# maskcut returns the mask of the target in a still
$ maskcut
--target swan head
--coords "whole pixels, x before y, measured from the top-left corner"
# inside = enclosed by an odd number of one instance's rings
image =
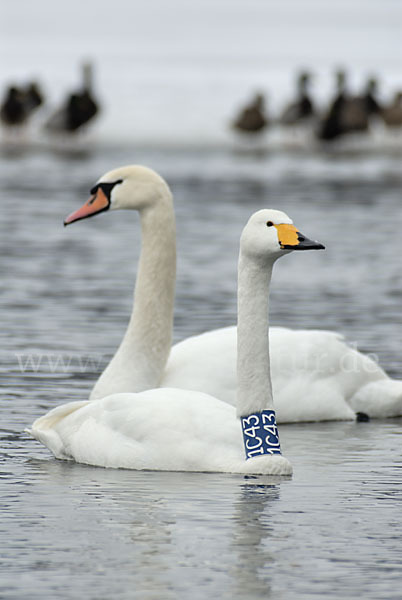
[[[258,211],[251,216],[243,231],[240,244],[243,254],[247,255],[254,259],[266,261],[274,261],[281,256],[295,250],[304,250],[323,249],[325,248],[321,243],[311,240],[301,233],[295,226],[290,218],[284,212],[271,209],[264,209]]]
[[[65,225],[87,218],[108,210],[119,209],[143,210],[154,205],[162,197],[171,197],[170,191],[165,181],[155,172],[149,168],[137,165],[131,165],[112,170],[101,176],[90,191],[91,195],[88,201],[80,208],[69,215],[64,221]]]

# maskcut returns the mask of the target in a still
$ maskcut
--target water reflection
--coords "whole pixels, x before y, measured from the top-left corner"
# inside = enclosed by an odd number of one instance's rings
[[[211,587],[210,572],[215,571],[217,579],[213,587],[225,598],[259,598],[261,593],[267,594],[270,588],[271,569],[275,561],[271,538],[275,539],[271,510],[272,504],[280,499],[279,478],[167,473],[139,472],[100,469],[54,460],[32,460],[27,461],[32,485],[13,505],[14,514],[29,516],[28,544],[40,532],[40,544],[36,544],[35,563],[38,569],[57,569],[59,548],[53,532],[56,527],[69,561],[81,574],[87,570],[89,579],[96,558],[98,571],[108,577],[112,569],[124,574],[125,582],[149,591],[152,597],[177,597],[177,591],[195,585]],[[45,559],[50,549],[54,558]]]
[[[263,484],[257,480],[254,484],[246,483],[239,486],[240,490],[239,499],[235,502],[233,519],[235,524],[232,545],[237,557],[236,565],[233,570],[233,593],[239,598],[248,598],[252,595],[258,597],[269,597],[271,590],[271,571],[275,566],[275,550],[271,539],[274,535],[274,529],[272,525],[272,516],[271,505],[280,498],[280,484]]]
[[[365,582],[362,573],[368,560],[373,570],[385,556],[393,565],[400,554],[397,515],[401,492],[396,470],[401,466],[400,419],[374,423],[338,423],[286,426],[281,429],[282,443],[295,468],[294,479],[284,481],[269,477],[242,477],[238,475],[142,472],[94,468],[53,459],[46,450],[10,430],[4,433],[3,481],[9,483],[2,496],[4,519],[1,531],[4,535],[3,553],[11,558],[3,564],[5,590],[14,586],[13,569],[22,569],[30,575],[24,585],[35,586],[34,597],[45,596],[51,581],[59,581],[52,597],[62,598],[74,572],[74,590],[89,590],[96,596],[132,598],[132,590],[145,590],[149,598],[206,597],[258,599],[286,591],[307,589],[311,583],[328,596],[340,585],[342,570],[360,556],[355,570],[359,575],[354,591],[365,589],[365,597],[372,599],[370,579]],[[347,597],[355,597],[346,579],[344,592]],[[382,540],[382,545],[374,544],[373,539]]]

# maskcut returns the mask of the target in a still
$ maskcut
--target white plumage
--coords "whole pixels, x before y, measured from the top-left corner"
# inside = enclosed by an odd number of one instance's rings
[[[283,456],[257,457],[246,461],[240,425],[233,407],[206,394],[177,389],[158,388],[135,394],[116,394],[97,401],[77,402],[60,406],[35,421],[30,432],[35,438],[49,448],[57,458],[71,460],[96,466],[142,470],[224,472],[280,475],[291,474],[292,470],[289,462]]]
[[[103,467],[178,471],[201,471],[288,475],[293,471],[288,460],[281,455],[269,453],[246,460],[243,445],[239,418],[273,409],[269,362],[268,325],[268,297],[273,264],[279,257],[288,253],[293,247],[320,248],[318,243],[300,237],[287,215],[278,211],[263,210],[253,214],[242,233],[239,258],[238,293],[237,412],[234,408],[221,400],[200,392],[169,388],[159,388],[136,393],[118,393],[98,400],[70,403],[56,408],[34,422],[29,432],[52,451],[55,457]],[[283,242],[281,237],[292,228],[292,241]],[[259,440],[254,432],[252,446]]]
[[[291,464],[280,454],[244,460],[240,426],[233,407],[237,399],[238,415],[249,414],[245,408],[259,410],[272,405],[269,365],[271,361],[272,383],[278,422],[293,422],[353,419],[358,411],[375,418],[402,416],[402,382],[391,380],[375,362],[347,345],[343,337],[333,332],[276,328],[270,330],[270,361],[268,351],[267,297],[270,270],[259,264],[258,277],[243,286],[243,320],[242,342],[237,339],[236,328],[225,328],[189,338],[174,346],[169,357],[172,333],[175,273],[175,228],[172,198],[167,184],[152,170],[134,166],[111,171],[99,180],[93,196],[86,204],[67,219],[68,223],[111,208],[139,210],[142,230],[142,248],[136,284],[133,312],[125,335],[117,352],[97,383],[89,401],[71,403],[58,407],[36,421],[29,431],[58,457],[100,466],[145,469],[280,474],[291,474]],[[258,247],[258,235],[250,237],[247,255],[270,250],[265,246]],[[249,366],[256,364],[258,376],[242,377],[241,373],[246,371],[246,356]],[[277,211],[270,211],[271,219],[291,224],[287,216]],[[272,264],[277,257],[278,238],[270,248]],[[236,358],[239,362],[240,388],[236,385]],[[256,310],[246,307],[257,300]],[[267,279],[261,284],[261,271]],[[263,231],[272,231],[264,223]]]
[[[232,405],[236,404],[236,328],[232,327],[212,331],[186,339],[171,348],[176,258],[174,211],[171,193],[165,182],[152,170],[136,165],[114,170],[101,177],[99,182],[124,181],[114,187],[111,194],[110,209],[139,210],[142,232],[142,247],[136,284],[133,311],[127,331],[117,352],[97,382],[91,394],[91,399],[98,399],[116,392],[135,392],[160,386],[192,389],[209,393]],[[342,336],[333,332],[313,330],[292,330],[274,327],[270,329],[272,382],[275,393],[278,422],[298,422],[354,419],[357,412],[362,412],[373,418],[402,416],[402,382],[390,379],[379,365],[370,358],[350,347]]]
[[[402,416],[402,382],[390,379],[381,367],[372,359],[348,345],[343,336],[334,332],[318,330],[293,330],[273,326],[269,331],[271,371],[277,423],[306,422],[355,419],[357,412],[365,413],[372,418],[383,418]],[[236,401],[236,327],[226,327],[186,339],[173,346],[170,357],[161,382],[162,386],[190,388],[212,394],[235,406]]]

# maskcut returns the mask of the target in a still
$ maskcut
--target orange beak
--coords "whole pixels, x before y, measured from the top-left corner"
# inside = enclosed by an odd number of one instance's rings
[[[74,222],[80,220],[87,218],[99,213],[107,210],[110,206],[110,202],[108,198],[103,190],[101,186],[99,186],[96,191],[84,205],[80,208],[71,214],[65,219],[64,224],[65,226]]]

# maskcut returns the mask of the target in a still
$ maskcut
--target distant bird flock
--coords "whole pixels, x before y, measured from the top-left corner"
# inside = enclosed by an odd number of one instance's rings
[[[52,111],[45,111],[46,100],[38,82],[32,81],[24,87],[10,86],[6,89],[0,108],[0,118],[5,136],[12,140],[26,141],[27,131],[28,126],[40,107],[43,114],[40,124],[40,129],[49,136],[59,138],[76,136],[86,130],[98,114],[100,110],[99,102],[95,98],[93,90],[93,72],[91,64],[86,63],[82,65],[83,79],[79,88],[66,94],[61,106]]]
[[[353,133],[369,132],[373,122],[380,123],[386,130],[395,131],[402,128],[402,91],[397,91],[392,100],[383,104],[379,98],[377,79],[370,76],[360,94],[356,95],[350,93],[345,70],[340,70],[335,73],[335,90],[332,97],[324,108],[319,109],[310,91],[312,75],[304,70],[297,75],[295,99],[284,107],[278,116],[272,117],[267,110],[264,94],[260,92],[256,93],[249,103],[240,110],[230,124],[230,129],[236,132],[240,138],[257,140],[274,126],[294,133],[301,128],[316,142],[330,143]],[[94,94],[93,87],[93,71],[91,63],[84,63],[82,67],[82,83],[78,88],[68,93],[59,107],[54,110],[47,111],[45,97],[38,82],[32,81],[21,87],[10,85],[5,91],[0,108],[0,120],[3,130],[3,139],[26,142],[28,127],[34,116],[41,132],[50,139],[61,141],[66,140],[79,141],[100,112],[100,105]],[[228,125],[222,122],[222,128]],[[39,112],[41,117],[35,117]]]
[[[333,97],[322,111],[318,109],[313,99],[310,91],[311,75],[307,72],[301,72],[297,78],[297,87],[295,99],[283,109],[278,118],[274,119],[270,118],[265,107],[265,99],[261,92],[257,93],[251,101],[244,107],[240,111],[232,123],[232,128],[239,133],[254,136],[269,130],[270,126],[277,124],[286,128],[302,125],[309,129],[314,138],[327,143],[352,133],[361,132],[368,132],[374,119],[390,129],[402,127],[402,92],[398,91],[390,103],[382,105],[378,97],[378,82],[373,76],[369,78],[361,94],[353,96],[348,89],[346,73],[340,70],[336,72],[336,89]]]

